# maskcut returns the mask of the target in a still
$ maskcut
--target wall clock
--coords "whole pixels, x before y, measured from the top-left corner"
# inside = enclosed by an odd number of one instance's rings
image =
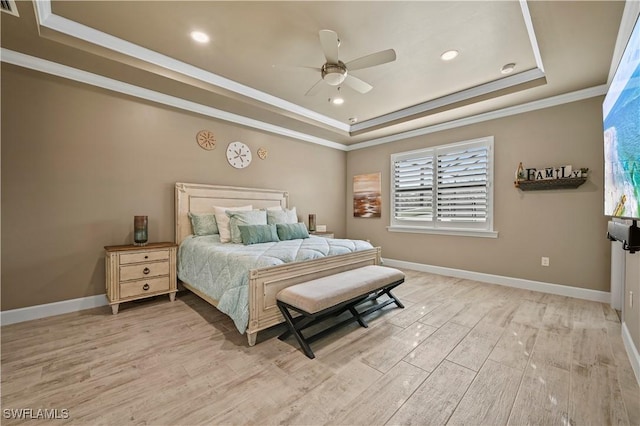
[[[206,150],[211,150],[215,148],[216,144],[215,135],[211,131],[207,130],[201,130],[196,134],[196,139],[200,147]]]
[[[227,159],[230,165],[235,168],[239,169],[247,167],[251,163],[252,157],[251,151],[247,145],[241,142],[236,141],[229,144],[227,148]]]

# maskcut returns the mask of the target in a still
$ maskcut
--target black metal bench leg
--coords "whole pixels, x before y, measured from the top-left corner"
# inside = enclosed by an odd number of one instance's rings
[[[368,324],[357,311],[352,305],[351,307],[350,305],[349,310],[352,314],[357,320],[360,325],[364,328],[368,328]]]
[[[313,318],[305,317],[301,317],[293,318],[292,316],[292,322],[296,325],[296,329],[301,330],[305,328],[309,324],[315,320]],[[292,333],[290,327],[286,327],[288,328],[280,335],[278,337],[279,340],[286,340]]]
[[[277,304],[282,314],[286,321],[290,331],[296,338],[302,349],[307,357],[311,359],[315,358],[315,356],[309,345],[298,329],[295,326],[293,319],[290,314],[287,308],[278,302]]]
[[[388,296],[394,300],[396,305],[400,308],[404,308],[405,307],[396,296],[391,293],[391,290],[389,290],[386,292]]]

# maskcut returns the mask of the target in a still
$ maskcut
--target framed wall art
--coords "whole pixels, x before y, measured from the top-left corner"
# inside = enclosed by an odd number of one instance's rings
[[[353,177],[353,199],[354,217],[369,218],[381,218],[381,172],[375,173],[357,175]]]

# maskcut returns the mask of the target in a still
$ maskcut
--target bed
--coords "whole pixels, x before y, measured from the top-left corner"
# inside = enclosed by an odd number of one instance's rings
[[[241,273],[242,286],[233,297],[238,297],[240,309],[246,312],[246,318],[237,318],[229,313],[240,332],[245,332],[250,346],[255,345],[257,333],[284,321],[276,304],[275,296],[283,288],[309,280],[369,265],[380,265],[380,248],[358,240],[331,240],[319,237],[314,237],[303,241],[312,246],[309,250],[316,252],[322,252],[323,256],[310,260],[298,261],[294,258],[285,263],[263,266],[258,262]],[[214,297],[203,277],[187,273],[181,266],[181,255],[195,256],[196,250],[195,246],[216,246],[215,238],[205,238],[193,236],[189,213],[203,213],[211,211],[212,206],[235,207],[250,205],[255,209],[265,209],[279,206],[286,209],[289,205],[287,192],[278,190],[234,187],[187,183],[175,183],[175,242],[180,245],[178,260],[178,276],[182,285],[209,303],[224,311],[229,301]],[[247,246],[251,252],[262,251],[268,254],[272,246],[266,247]],[[303,244],[298,239],[283,245],[283,250]],[[242,250],[242,246],[235,244],[228,245],[227,251]],[[238,325],[246,321],[246,328]],[[211,276],[207,279],[224,279]],[[281,248],[274,246],[273,251]],[[346,249],[352,246],[352,252]]]

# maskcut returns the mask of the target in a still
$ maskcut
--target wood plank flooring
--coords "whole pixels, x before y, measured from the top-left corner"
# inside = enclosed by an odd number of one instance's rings
[[[617,314],[604,304],[407,270],[407,281],[395,291],[407,308],[388,307],[368,317],[370,326],[367,330],[354,324],[312,344],[317,359],[306,359],[293,338],[283,342],[275,338],[283,329],[282,325],[258,334],[258,345],[248,348],[245,336],[237,333],[231,320],[191,293],[182,292],[172,304],[166,297],[121,305],[120,313],[114,317],[108,307],[5,326],[1,330],[1,380],[2,424],[182,425],[247,424],[480,425],[575,425],[640,424],[640,391],[625,353]],[[8,418],[11,410],[32,409],[32,417],[41,409],[68,410],[68,419],[50,420]]]

